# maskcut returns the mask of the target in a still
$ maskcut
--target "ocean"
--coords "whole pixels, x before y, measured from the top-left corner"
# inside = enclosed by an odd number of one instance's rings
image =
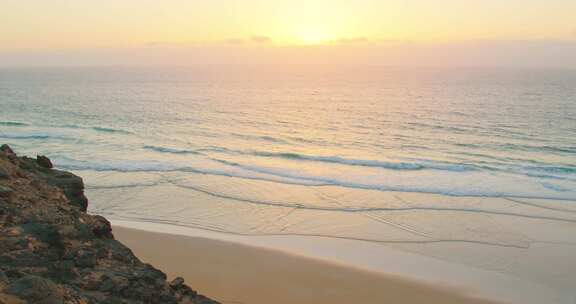
[[[380,67],[246,66],[224,67],[214,66],[182,68],[44,68],[0,69],[0,142],[10,144],[18,154],[48,155],[58,168],[73,171],[85,178],[91,212],[105,215],[113,220],[179,226],[245,236],[309,236],[365,241],[487,271],[502,273],[558,291],[558,302],[567,303],[573,298],[575,266],[551,265],[543,272],[538,261],[561,257],[574,265],[576,218],[576,71],[564,70],[389,68]]]

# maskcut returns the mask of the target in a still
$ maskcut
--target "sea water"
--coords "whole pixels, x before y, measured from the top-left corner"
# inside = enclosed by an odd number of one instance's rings
[[[182,68],[37,68],[0,70],[0,142],[9,143],[19,154],[47,154],[58,168],[76,172],[85,178],[91,211],[117,220],[167,224],[241,235],[284,235],[315,236],[367,241],[455,263],[516,276],[559,290],[561,303],[574,287],[573,275],[576,262],[576,80],[576,71],[564,70],[466,69],[409,69],[374,67],[343,67],[215,66]],[[563,262],[543,267],[551,258]]]

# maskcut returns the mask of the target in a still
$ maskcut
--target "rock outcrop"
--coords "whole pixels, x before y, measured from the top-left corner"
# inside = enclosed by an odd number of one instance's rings
[[[7,144],[0,147],[0,304],[34,303],[43,304],[76,303],[157,303],[176,304],[193,303],[212,304],[216,302],[196,293],[179,278],[167,283],[165,274],[135,257],[131,250],[114,239],[110,223],[103,217],[86,214],[88,201],[84,195],[82,179],[74,174],[53,169],[51,161],[46,157],[39,155],[36,159],[16,156]]]

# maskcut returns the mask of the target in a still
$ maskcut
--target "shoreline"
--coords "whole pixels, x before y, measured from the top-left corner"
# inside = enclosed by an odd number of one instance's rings
[[[384,303],[388,301],[411,303],[464,303],[477,304],[500,303],[487,299],[483,299],[464,290],[438,284],[434,285],[409,279],[398,275],[378,273],[329,261],[292,254],[277,250],[211,238],[154,232],[113,225],[116,238],[131,248],[137,256],[145,262],[153,264],[165,271],[170,279],[180,276],[205,294],[217,295],[217,300],[223,303],[278,304],[298,303],[305,304],[319,303],[342,304],[356,302],[370,304]]]
[[[180,255],[180,259],[185,259],[187,252],[182,246],[194,246],[195,242],[212,245],[203,247],[203,251],[216,244],[230,247],[234,253],[238,249],[260,254],[264,252],[274,256],[274,261],[296,260],[295,265],[312,263],[323,265],[328,269],[339,269],[364,277],[380,278],[387,282],[401,282],[419,290],[422,288],[466,299],[455,303],[536,303],[553,302],[562,296],[557,292],[545,286],[495,272],[486,271],[446,262],[411,253],[394,250],[382,245],[366,242],[313,237],[269,236],[246,236],[232,235],[192,228],[163,224],[121,221],[111,221],[119,240],[127,243],[136,253],[145,260],[161,267],[171,276],[176,275],[170,265],[171,261],[155,252],[156,248],[149,243],[167,243],[160,246]],[[220,258],[225,259],[231,253],[225,253]],[[213,294],[217,294],[208,286],[208,290]],[[227,274],[222,274],[224,281]],[[372,291],[378,293],[378,288]]]
[[[225,243],[237,246],[247,247],[257,251],[270,251],[276,254],[291,256],[302,260],[319,262],[363,273],[367,273],[379,276],[396,278],[421,286],[430,286],[435,289],[440,289],[472,298],[501,303],[539,304],[544,303],[565,303],[571,296],[545,285],[497,272],[484,270],[399,250],[371,242],[323,237],[289,236],[247,236],[223,233],[193,228],[158,223],[112,220],[113,229],[131,229],[146,235],[159,234],[165,236],[187,239],[200,239]],[[154,264],[160,265],[170,273],[161,260],[154,256]],[[128,243],[131,248],[142,247],[141,242]],[[175,242],[169,245],[178,248],[179,244]]]

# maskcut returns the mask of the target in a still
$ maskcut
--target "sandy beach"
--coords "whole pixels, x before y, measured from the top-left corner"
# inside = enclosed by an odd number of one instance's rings
[[[491,302],[467,297],[463,291],[450,290],[437,286],[431,286],[401,278],[392,275],[388,276],[347,267],[324,261],[296,256],[277,251],[217,240],[149,232],[115,226],[114,231],[116,238],[131,248],[140,259],[165,271],[170,279],[177,276],[185,278],[186,282],[204,294],[217,295],[216,300],[226,303],[245,303],[256,304],[273,303],[277,304],[300,303],[328,303],[332,304],[361,303],[487,303]]]
[[[467,1],[328,1],[269,0],[201,1],[86,0],[82,1],[3,1],[0,58],[0,304],[104,303],[149,304],[444,304],[455,303],[576,304],[576,44],[575,1]]]

